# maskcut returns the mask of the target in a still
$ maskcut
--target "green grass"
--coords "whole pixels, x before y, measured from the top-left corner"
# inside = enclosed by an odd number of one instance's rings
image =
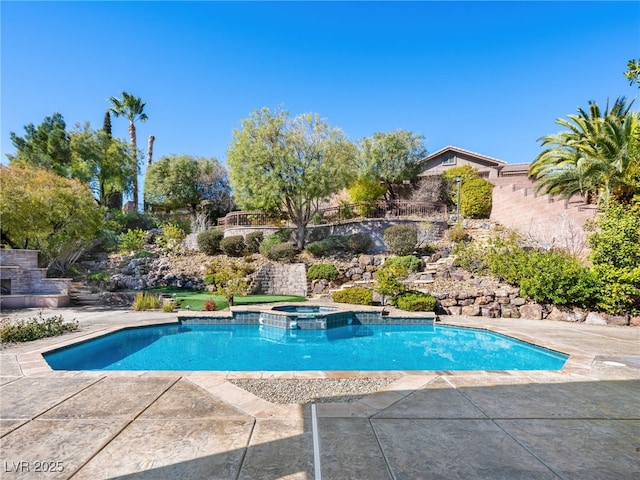
[[[175,287],[160,287],[147,290],[147,292],[157,294],[174,295],[180,309],[186,309],[188,304],[189,310],[196,311],[204,311],[204,303],[208,300],[213,300],[218,310],[223,309],[228,307],[228,303],[225,298],[217,295],[213,295],[209,292],[186,289],[182,289]],[[306,301],[305,297],[289,295],[250,295],[246,296],[238,296],[234,297],[234,305],[251,305],[264,303],[285,302],[301,302]]]

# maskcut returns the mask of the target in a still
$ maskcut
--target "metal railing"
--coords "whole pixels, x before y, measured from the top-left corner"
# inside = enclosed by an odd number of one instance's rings
[[[341,205],[319,210],[312,220],[312,224],[325,224],[364,219],[388,219],[392,218],[448,220],[447,206],[443,203],[437,202],[415,202],[403,200],[392,201],[361,202]],[[218,220],[218,225],[227,228],[241,226],[285,226],[290,224],[288,217],[284,214],[280,217],[276,217],[272,214],[260,211],[233,211]]]

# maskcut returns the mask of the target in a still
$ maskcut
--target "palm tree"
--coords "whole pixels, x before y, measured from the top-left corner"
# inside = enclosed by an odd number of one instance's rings
[[[627,105],[624,97],[619,97],[610,109],[608,105],[603,113],[595,102],[590,102],[588,110],[578,109],[578,115],[569,115],[567,119],[557,119],[556,123],[566,128],[566,131],[545,136],[540,139],[543,147],[548,147],[538,155],[530,167],[529,173],[537,182],[537,190],[554,195],[559,195],[567,199],[577,194],[585,196],[588,201],[595,195],[605,206],[612,196],[623,201],[628,200],[638,186],[633,174],[638,168],[638,144],[640,123],[638,113],[630,111],[633,101]]]
[[[138,204],[138,173],[137,146],[135,122],[139,120],[143,122],[147,120],[147,115],[143,112],[145,105],[140,98],[123,91],[122,98],[110,97],[109,100],[113,106],[109,110],[117,117],[123,116],[129,120],[129,131],[131,146],[131,152],[133,167],[133,198],[136,210],[137,212]]]

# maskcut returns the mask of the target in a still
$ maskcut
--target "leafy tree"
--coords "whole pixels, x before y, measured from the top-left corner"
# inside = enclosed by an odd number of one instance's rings
[[[316,114],[304,114],[290,119],[287,111],[274,111],[264,108],[253,112],[249,118],[242,121],[242,128],[234,131],[232,143],[229,149],[227,161],[231,183],[238,204],[245,209],[260,209],[287,213],[297,228],[297,243],[300,250],[304,247],[306,227],[318,210],[319,201],[347,186],[351,177],[349,165],[353,165],[357,154],[355,148],[339,129],[332,127]]]
[[[250,272],[244,264],[219,258],[212,261],[208,269],[207,273],[213,285],[216,289],[215,293],[222,296],[227,300],[230,307],[233,306],[233,296],[246,295],[250,292],[250,286],[246,277]]]
[[[131,147],[130,154],[134,172],[133,183],[133,199],[137,208],[139,199],[138,194],[138,168],[136,131],[135,122],[138,121],[145,122],[148,118],[144,110],[145,105],[140,98],[124,91],[122,91],[122,98],[110,97],[111,106],[110,111],[117,117],[123,116],[129,120],[129,131]]]
[[[24,126],[25,133],[23,138],[11,131],[10,138],[16,150],[15,155],[7,155],[11,164],[24,165],[51,170],[58,175],[69,178],[75,177],[71,162],[70,139],[63,116],[56,111],[52,116],[46,117],[42,123],[36,127],[31,123]]]
[[[542,146],[547,148],[541,152],[530,166],[529,174],[537,180],[537,188],[547,193],[569,198],[577,194],[585,195],[588,200],[595,196],[601,204],[606,205],[611,197],[628,202],[640,185],[640,161],[638,145],[640,141],[640,118],[638,113],[630,111],[633,102],[628,104],[622,96],[609,108],[608,104],[603,112],[595,102],[590,102],[588,110],[578,109],[578,115],[569,115],[567,119],[557,119],[556,123],[567,129],[559,133],[545,136],[540,139]]]
[[[628,70],[623,75],[630,81],[630,85],[637,84],[640,89],[640,59],[633,59],[628,62],[627,66]]]
[[[77,125],[75,129],[70,132],[71,160],[78,178],[90,185],[101,206],[109,206],[109,199],[115,196],[121,196],[121,192],[130,192],[132,186],[134,173],[130,162],[129,149],[126,143],[119,139],[112,138],[103,130],[93,130],[87,122],[83,126]]]
[[[423,136],[403,130],[388,133],[376,133],[372,136],[361,140],[360,173],[374,181],[383,182],[387,189],[386,195],[389,200],[393,200],[398,197],[393,185],[406,180],[414,180],[419,172],[418,162],[426,155]]]
[[[63,178],[49,171],[26,166],[12,165],[8,167],[0,167],[0,218],[2,241],[13,248],[36,249],[41,250],[41,258],[45,266],[62,272],[72,265],[83,251],[90,246],[99,235],[103,222],[103,211],[97,204],[89,188],[77,180]]]
[[[166,156],[148,167],[145,183],[145,204],[154,207],[170,210],[184,208],[188,209],[194,222],[199,212],[206,212],[210,217],[222,215],[228,211],[231,201],[231,193],[226,172],[223,166],[214,158],[207,159],[183,155]]]

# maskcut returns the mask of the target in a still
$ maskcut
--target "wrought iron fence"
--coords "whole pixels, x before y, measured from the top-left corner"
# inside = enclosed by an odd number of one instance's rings
[[[319,210],[312,220],[311,224],[325,224],[362,219],[388,219],[392,218],[448,220],[447,206],[443,203],[437,202],[416,202],[400,200],[396,201],[387,201],[365,202],[346,204]],[[235,211],[218,220],[218,225],[226,228],[240,226],[288,226],[290,222],[286,215],[276,217],[272,214],[260,211]]]

